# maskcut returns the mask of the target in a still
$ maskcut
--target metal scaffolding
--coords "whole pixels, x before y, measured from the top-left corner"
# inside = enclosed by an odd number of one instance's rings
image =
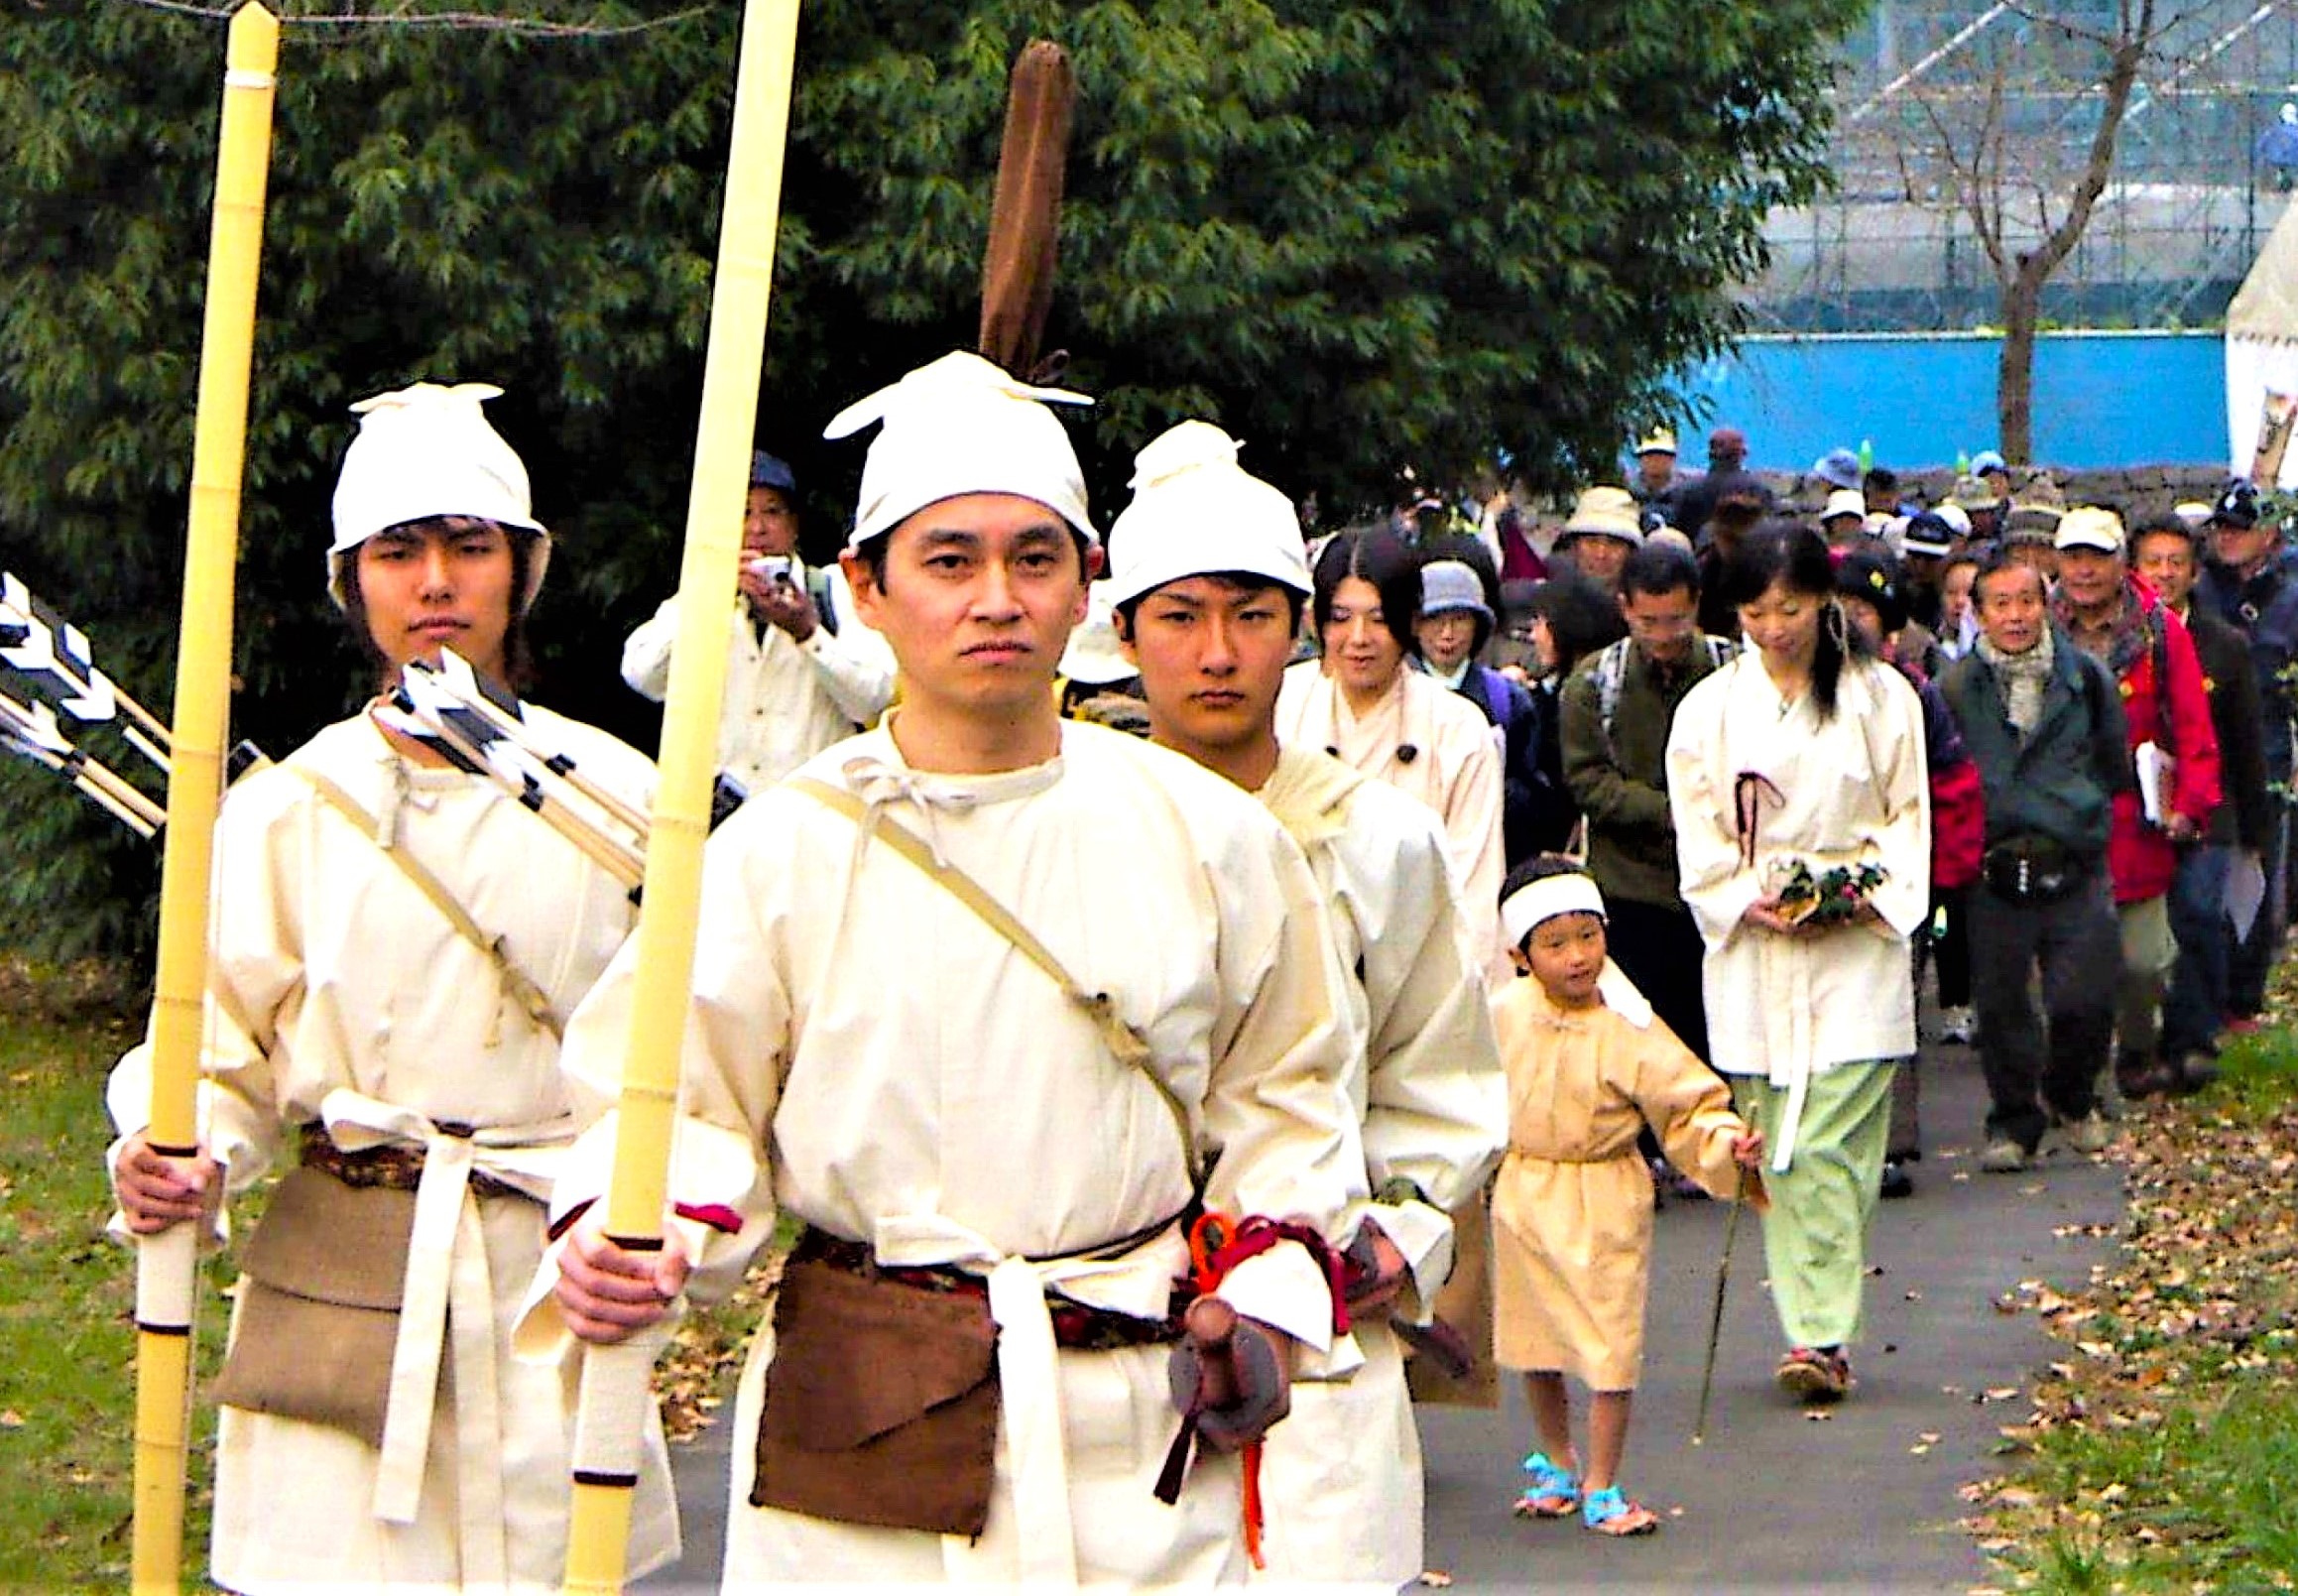
[[[1836,190],[1811,206],[1774,213],[1767,226],[1772,265],[1746,295],[1759,329],[1786,331],[1935,330],[1984,328],[1999,318],[1996,275],[1964,203],[1975,149],[1986,147],[1984,186],[2006,195],[2005,247],[2016,250],[2038,237],[2037,194],[2054,217],[2062,212],[2099,123],[2106,46],[2120,17],[2117,0],[2064,0],[2035,6],[1993,0],[1880,0],[1851,42],[1837,88]],[[2194,327],[2217,322],[2298,183],[2298,0],[2157,0],[2157,37],[2142,65],[2119,136],[2115,172],[2081,242],[2044,294],[2045,319],[2058,325],[2119,328]]]

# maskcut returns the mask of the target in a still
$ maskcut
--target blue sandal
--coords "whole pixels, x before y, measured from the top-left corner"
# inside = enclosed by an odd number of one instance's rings
[[[1615,1486],[1588,1493],[1582,1509],[1583,1525],[1590,1531],[1613,1536],[1629,1536],[1654,1533],[1659,1527],[1659,1518],[1648,1509],[1628,1499],[1619,1487]]]
[[[1548,1519],[1568,1518],[1581,1507],[1582,1497],[1578,1482],[1571,1473],[1557,1465],[1540,1452],[1534,1452],[1523,1460],[1521,1468],[1532,1478],[1513,1506],[1515,1516]]]

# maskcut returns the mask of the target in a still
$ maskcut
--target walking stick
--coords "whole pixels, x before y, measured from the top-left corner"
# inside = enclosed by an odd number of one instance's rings
[[[637,943],[634,1003],[621,1091],[614,1166],[605,1211],[605,1232],[627,1250],[659,1251],[695,942],[703,842],[709,829],[717,729],[731,636],[744,498],[762,372],[794,57],[798,0],[746,0],[723,214],[678,599],[677,646],[670,675]],[[667,1324],[614,1347],[585,1347],[572,1462],[574,1486],[565,1591],[612,1594],[622,1589],[651,1369]]]
[[[147,1135],[154,1153],[188,1161],[198,1155],[197,1088],[207,976],[212,834],[221,795],[232,648],[232,610],[259,265],[274,104],[279,23],[260,3],[240,8],[229,26],[200,361],[177,686],[174,708],[152,1043],[152,1091]],[[140,1593],[177,1592],[181,1570],[198,1225],[185,1223],[140,1241],[137,1284],[138,1365],[134,1464],[133,1588]]]
[[[1736,1170],[1735,1193],[1727,1224],[1706,1350],[1692,1441],[1695,1447],[1703,1444],[1727,1292],[1730,1265],[1740,1219],[1746,1204],[1746,1170]]]

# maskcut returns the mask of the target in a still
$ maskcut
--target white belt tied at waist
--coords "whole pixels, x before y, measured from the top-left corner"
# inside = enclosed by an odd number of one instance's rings
[[[1054,1333],[1045,1295],[1049,1287],[1088,1306],[1153,1321],[1167,1316],[1173,1281],[1187,1273],[1187,1248],[1177,1222],[1115,1258],[1065,1257],[1038,1262],[1008,1254],[970,1229],[940,1215],[879,1219],[872,1243],[877,1262],[887,1268],[954,1267],[986,1278],[991,1315],[1000,1332],[997,1342],[1003,1424],[1013,1476],[1022,1584],[1075,1587],[1078,1577]],[[945,1562],[961,1558],[969,1544],[963,1537],[943,1536]],[[964,1569],[952,1565],[951,1578],[962,1578]]]
[[[477,1170],[547,1203],[557,1157],[571,1138],[572,1124],[562,1119],[531,1125],[487,1128],[470,1137],[450,1135],[423,1114],[346,1089],[329,1092],[319,1107],[331,1140],[347,1155],[391,1145],[420,1147],[423,1153],[371,1512],[385,1523],[410,1524],[418,1517],[441,1359],[451,1336],[454,1375],[457,1513],[464,1581],[472,1586],[504,1584],[508,1579],[502,1459],[502,1408],[497,1379],[493,1286],[477,1207],[468,1200],[468,1179]]]

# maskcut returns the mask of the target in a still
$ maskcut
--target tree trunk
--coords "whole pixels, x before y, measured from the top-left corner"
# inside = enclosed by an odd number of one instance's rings
[[[2022,272],[2003,292],[2004,331],[1999,353],[1997,387],[1998,449],[2009,464],[2022,467],[2031,463],[2033,365],[2041,284]]]

